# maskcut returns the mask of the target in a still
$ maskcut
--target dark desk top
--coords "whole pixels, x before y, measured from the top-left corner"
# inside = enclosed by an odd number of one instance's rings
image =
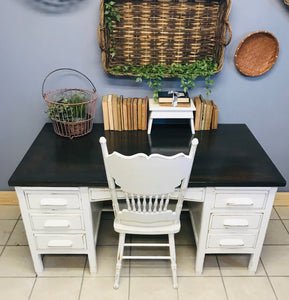
[[[156,153],[171,155],[181,152],[188,154],[190,141],[192,137],[189,126],[179,125],[169,125],[161,124],[153,126],[151,135],[147,135],[147,131],[103,131],[103,124],[95,124],[91,133],[83,137],[72,140],[58,136],[54,132],[51,124],[47,122],[9,180],[9,186],[53,186],[57,187],[82,186],[107,187],[107,184],[99,140],[100,136],[104,135],[107,139],[109,152],[115,150],[127,155],[142,152],[147,154]],[[199,131],[194,135],[199,139],[199,143],[189,184],[190,187],[221,186],[251,187],[266,186],[283,186],[287,183],[245,124],[220,124],[218,130],[210,131]]]

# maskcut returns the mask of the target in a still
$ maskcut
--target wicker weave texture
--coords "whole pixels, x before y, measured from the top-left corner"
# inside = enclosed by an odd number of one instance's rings
[[[270,70],[275,63],[278,57],[279,51],[279,44],[277,39],[272,33],[265,31],[256,31],[248,35],[242,40],[237,49],[235,55],[235,62],[236,66],[241,73],[247,76],[258,76],[263,74]]]
[[[102,60],[105,71],[109,72],[109,68],[114,66],[133,63],[139,65],[163,63],[167,65],[174,63],[193,63],[197,60],[215,56],[217,62],[219,66],[217,72],[222,68],[225,46],[230,42],[231,36],[231,28],[228,20],[231,4],[231,0],[151,0],[118,0],[114,6],[118,8],[120,15],[120,22],[113,24],[113,34],[116,54],[113,59],[109,53],[109,49],[111,46],[111,39],[108,31],[105,27],[104,18],[104,0],[102,0],[100,8],[100,24],[98,32],[99,44],[102,51]],[[227,38],[228,29],[229,33]]]

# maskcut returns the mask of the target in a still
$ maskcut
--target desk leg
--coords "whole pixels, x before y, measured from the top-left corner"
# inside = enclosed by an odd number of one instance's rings
[[[89,263],[90,272],[92,273],[96,273],[97,271],[96,244],[96,239],[99,225],[99,221],[101,214],[101,213],[98,214],[92,211],[92,209],[89,196],[88,188],[86,187],[82,187],[80,188],[83,207],[83,213],[85,221],[85,231],[87,246],[87,252]],[[99,218],[96,219],[92,218],[95,216]]]
[[[148,128],[147,133],[150,134],[151,132],[152,125],[153,121],[153,117],[152,119],[151,114],[150,112],[148,123]]]
[[[41,274],[42,273],[44,268],[43,266],[42,255],[40,254],[34,253],[33,254],[31,250],[31,255],[33,260],[34,268],[37,275]]]
[[[192,134],[195,134],[194,124],[194,120],[192,117],[190,120],[191,130]]]

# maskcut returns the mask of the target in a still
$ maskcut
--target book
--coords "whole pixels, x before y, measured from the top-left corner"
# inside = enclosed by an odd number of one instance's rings
[[[123,107],[123,97],[121,94],[120,99],[120,109],[121,123],[121,130],[124,130],[124,122]]]
[[[104,95],[102,98],[102,104],[103,116],[104,126],[104,130],[109,130],[109,123],[108,106],[108,95]]]
[[[191,103],[190,102],[186,103],[180,103],[178,102],[176,107],[191,107]],[[167,103],[159,103],[159,106],[164,107],[172,107],[172,101],[171,103],[165,102]]]
[[[200,129],[200,125],[202,109],[202,104],[201,100],[199,96],[195,96],[197,97],[194,97],[194,103],[196,108],[195,117],[194,123],[195,131],[199,131]]]
[[[213,109],[212,116],[211,129],[217,129],[218,125],[218,108],[216,104],[214,102],[213,105]]]
[[[148,97],[142,99],[142,130],[147,130],[147,113],[148,101]]]
[[[117,130],[121,131],[122,129],[122,115],[121,111],[122,103],[122,96],[118,96],[120,97],[117,97],[117,119],[118,123]]]
[[[127,114],[128,126],[127,130],[132,130],[132,98],[129,97],[127,100]]]
[[[170,94],[169,91],[160,91],[162,92],[158,92],[158,99],[159,103],[172,103],[173,99],[173,94]],[[176,92],[185,95],[183,96],[178,97],[178,102],[181,103],[185,103],[190,102],[190,99],[187,92],[186,93],[179,91]]]
[[[212,101],[208,100],[204,100],[205,102],[206,107],[205,110],[205,119],[204,128],[202,129],[206,130],[210,130],[212,117],[213,107]]]
[[[132,108],[133,112],[133,130],[138,130],[138,110],[137,112],[138,108],[138,100],[137,98],[133,98],[133,105],[132,103],[133,109]]]
[[[124,122],[123,130],[128,130],[128,120],[127,105],[127,100],[129,99],[125,98],[124,97],[122,105],[123,109],[123,120],[124,118],[123,124]]]
[[[138,130],[141,130],[142,128],[142,98],[138,98]]]
[[[113,116],[112,101],[112,96],[110,93],[108,96],[107,102],[108,100],[108,107],[109,123],[109,128],[110,130],[114,130]]]
[[[114,130],[119,130],[118,127],[118,120],[117,103],[117,96],[118,95],[114,94],[112,96],[112,108],[113,118]]]
[[[204,129],[205,111],[205,102],[202,96],[203,95],[199,95],[199,97],[201,101],[201,116],[200,123],[199,127],[201,131],[202,130]]]

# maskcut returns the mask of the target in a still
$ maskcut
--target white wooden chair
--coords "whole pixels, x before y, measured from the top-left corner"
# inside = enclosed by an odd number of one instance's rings
[[[117,152],[110,154],[108,152],[105,138],[101,136],[100,140],[109,188],[110,190],[115,218],[114,223],[114,230],[119,233],[119,240],[114,288],[118,288],[121,267],[123,259],[169,259],[171,262],[171,266],[173,278],[173,286],[177,289],[177,281],[176,260],[174,236],[180,229],[180,217],[183,201],[183,195],[188,183],[198,142],[197,138],[192,140],[189,156],[182,153],[171,156],[166,156],[158,154],[153,154],[149,156],[143,153],[139,153],[131,156],[125,156]],[[165,246],[169,247],[170,256],[123,256],[125,246],[140,246],[161,247]],[[126,243],[125,238],[126,234],[147,235],[168,235],[169,243]],[[124,194],[126,199],[118,199],[118,194],[116,190],[117,185]],[[178,197],[170,200],[170,194],[176,191],[176,187],[178,192]]]

